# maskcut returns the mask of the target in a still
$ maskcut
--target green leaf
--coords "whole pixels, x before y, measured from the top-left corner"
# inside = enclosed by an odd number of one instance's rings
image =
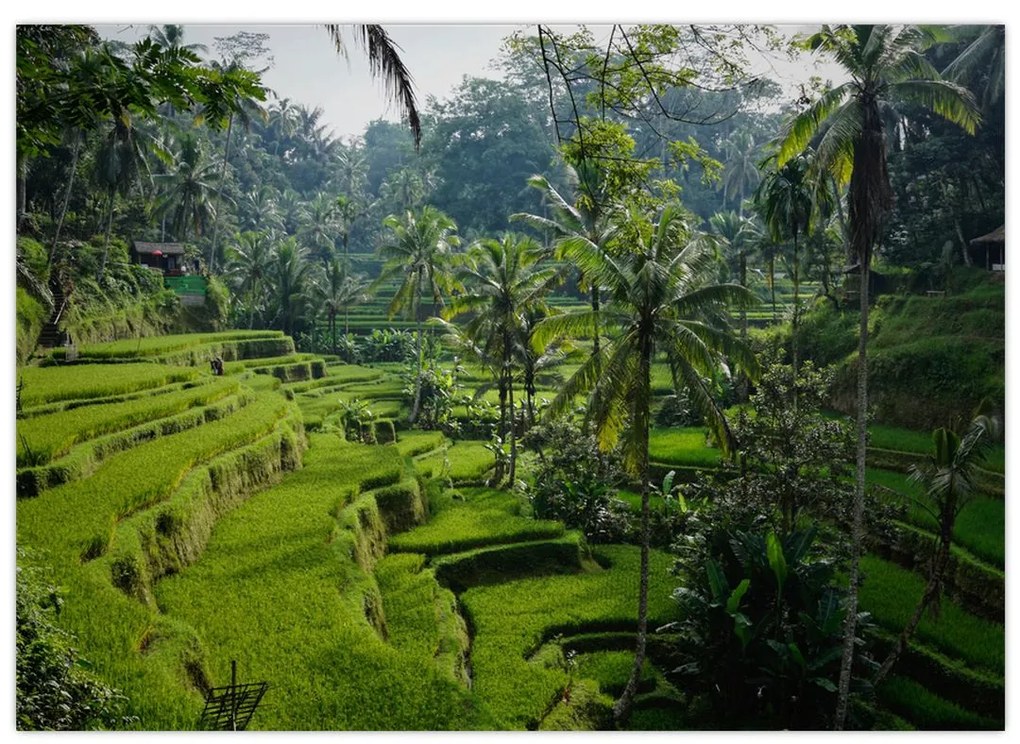
[[[767,556],[769,564],[776,578],[781,592],[788,574],[788,568],[781,544],[775,532],[770,532],[767,538]]]
[[[802,669],[806,667],[806,663],[804,657],[797,644],[791,641],[787,646],[791,656],[794,660]]]
[[[742,598],[747,591],[750,585],[750,579],[744,578],[734,589],[730,595],[726,605],[726,610],[728,614],[733,615],[736,613]]]
[[[837,692],[837,687],[830,679],[821,677],[811,678],[811,682],[829,692]]]
[[[672,491],[673,483],[675,478],[676,472],[675,470],[670,470],[666,475],[663,480],[662,485],[662,492],[664,495],[668,494]]]
[[[726,600],[729,593],[729,587],[724,573],[718,562],[713,559],[709,559],[706,569],[710,587],[714,601],[721,606]]]
[[[741,642],[742,650],[746,650],[747,646],[752,638],[751,630],[752,624],[748,617],[742,613],[737,613],[734,617],[734,633]]]

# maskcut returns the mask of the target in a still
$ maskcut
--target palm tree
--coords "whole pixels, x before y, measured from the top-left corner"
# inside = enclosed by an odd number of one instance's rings
[[[302,317],[308,297],[311,265],[307,260],[305,250],[299,246],[295,238],[288,237],[276,246],[270,265],[270,279],[276,305],[276,316],[274,320],[279,322],[281,328],[286,335],[293,335],[298,320]]]
[[[117,194],[126,195],[131,191],[142,174],[148,175],[148,167],[145,156],[144,137],[134,125],[129,113],[126,108],[118,115],[114,116],[111,127],[103,138],[96,156],[93,173],[93,177],[98,185],[105,190],[107,199],[107,210],[103,252],[96,279],[101,280],[104,274],[108,256],[113,217],[115,198]]]
[[[755,201],[763,222],[772,240],[777,243],[792,237],[792,274],[794,290],[791,343],[794,375],[798,372],[797,333],[799,315],[800,255],[798,238],[810,231],[813,206],[812,192],[808,180],[808,158],[805,153],[788,160],[783,166],[768,171],[755,194]]]
[[[264,296],[269,275],[270,262],[273,255],[273,240],[271,235],[266,232],[247,231],[237,236],[235,244],[227,249],[228,257],[227,274],[233,280],[235,290],[242,295],[247,295],[249,308],[249,329],[253,328],[256,307]]]
[[[349,333],[346,318],[347,311],[350,306],[365,299],[368,283],[362,274],[351,274],[347,263],[333,256],[326,266],[324,276],[325,281],[318,286],[316,293],[317,298],[326,312],[331,338],[331,352],[337,354],[337,318],[341,311],[345,314],[345,334]]]
[[[744,200],[749,191],[757,186],[762,176],[758,167],[758,147],[751,133],[745,130],[738,130],[722,143],[722,150],[725,160],[720,186],[723,191],[724,207],[732,197],[736,200],[737,214],[742,217]]]
[[[199,140],[193,133],[186,133],[180,138],[171,171],[160,178],[164,181],[162,192],[156,204],[156,211],[170,216],[170,226],[177,240],[184,242],[191,236],[201,236],[214,215],[213,198],[217,191],[213,183],[215,176],[215,164],[207,159]]]
[[[299,231],[298,236],[306,247],[310,249],[312,255],[320,260],[326,270],[334,257],[337,226],[337,206],[334,198],[323,192],[318,192],[302,209],[302,225]]]
[[[938,528],[928,581],[913,614],[872,680],[872,685],[877,686],[887,675],[905,648],[928,608],[938,604],[950,556],[954,528],[957,517],[974,491],[974,470],[984,460],[989,448],[989,438],[997,428],[996,421],[985,415],[976,416],[963,436],[951,429],[943,427],[935,430],[932,436],[934,453],[929,456],[929,463],[911,466],[911,478],[924,486],[926,501],[922,506],[934,520]]]
[[[229,113],[226,132],[223,157],[219,174],[214,211],[216,215],[210,249],[210,257],[216,257],[217,240],[219,232],[219,207],[226,178],[226,171],[229,158],[231,140],[235,119],[239,120],[245,129],[249,127],[253,114],[265,119],[269,116],[258,104],[254,98],[246,97],[236,99],[228,102]],[[220,69],[227,74],[240,69],[244,69],[242,63],[236,59],[228,63],[212,62],[213,69]],[[214,264],[210,261],[210,272]]]
[[[590,393],[588,415],[595,428],[600,447],[610,449],[622,434],[626,468],[641,482],[641,521],[642,529],[636,652],[633,673],[613,710],[619,723],[627,720],[644,661],[647,635],[649,535],[649,460],[648,453],[651,395],[651,364],[657,353],[665,354],[677,392],[684,387],[727,453],[732,450],[732,435],[721,408],[713,399],[706,379],[717,373],[724,356],[752,374],[756,364],[749,348],[726,331],[729,304],[751,304],[754,296],[737,284],[713,284],[708,282],[715,259],[714,245],[692,231],[678,210],[667,206],[656,221],[632,211],[626,230],[629,250],[614,257],[590,244],[579,246],[573,255],[586,274],[608,290],[611,301],[603,311],[605,327],[612,330],[599,356],[588,359],[563,387],[549,407],[550,416],[564,412],[578,394]],[[591,333],[595,320],[593,311],[579,311],[543,320],[535,337],[540,342],[567,335],[577,337]]]
[[[466,263],[458,269],[458,277],[466,292],[457,297],[443,314],[449,319],[465,313],[472,313],[464,331],[483,351],[487,357],[499,359],[499,377],[500,421],[502,440],[510,442],[509,483],[514,484],[516,476],[517,448],[514,379],[525,341],[522,332],[524,313],[546,309],[543,298],[558,275],[556,268],[541,265],[541,259],[548,254],[532,239],[507,233],[501,240],[485,239],[474,243],[469,250]]]
[[[582,160],[573,166],[567,165],[569,179],[576,185],[576,198],[572,204],[544,176],[534,175],[528,181],[529,185],[539,190],[552,213],[552,218],[524,213],[511,215],[511,220],[520,220],[543,232],[551,232],[557,247],[557,258],[568,258],[592,252],[606,252],[617,230],[613,219],[615,207],[609,196],[609,186],[602,171],[593,161]],[[600,329],[599,316],[601,301],[601,290],[598,283],[582,269],[580,286],[589,285],[592,311],[592,358],[597,366],[600,362]]]
[[[416,322],[416,348],[417,368],[414,399],[409,419],[412,424],[417,418],[420,406],[423,359],[422,338],[423,315],[422,310],[422,298],[426,293],[430,295],[435,307],[441,307],[448,282],[447,272],[452,251],[460,242],[456,234],[456,225],[450,217],[434,207],[427,205],[416,212],[407,211],[402,220],[395,215],[388,216],[382,224],[391,232],[389,241],[382,244],[377,251],[384,262],[375,286],[391,278],[402,275],[402,280],[388,308],[390,318],[403,311]]]
[[[402,116],[407,122],[412,132],[416,150],[420,147],[422,132],[413,85],[413,79],[399,55],[399,46],[395,44],[381,25],[360,24],[354,26],[354,42],[364,49],[368,55],[370,71],[374,78],[383,77],[387,93],[396,104]],[[346,59],[347,55],[346,48],[342,35],[342,27],[336,24],[326,24],[326,30],[338,53]]]
[[[857,462],[856,487],[852,513],[852,548],[843,655],[834,725],[837,730],[843,729],[848,707],[850,680],[856,633],[859,561],[863,536],[863,512],[867,435],[867,360],[869,271],[872,252],[892,203],[882,110],[899,101],[913,101],[973,133],[980,119],[973,96],[961,86],[943,79],[921,53],[939,39],[932,28],[886,25],[825,26],[809,39],[811,47],[831,53],[851,79],[830,90],[792,119],[781,138],[777,156],[778,168],[805,149],[818,132],[822,132],[814,151],[818,172],[833,174],[841,184],[849,180],[850,260],[855,263],[860,275],[860,328],[858,354],[857,411]]]

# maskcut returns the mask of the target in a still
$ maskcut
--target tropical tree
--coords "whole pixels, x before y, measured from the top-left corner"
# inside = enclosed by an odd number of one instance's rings
[[[370,71],[373,77],[382,77],[388,94],[395,103],[411,130],[416,148],[420,145],[422,135],[421,124],[411,76],[399,55],[397,46],[382,26],[370,24],[354,25],[354,39],[356,44],[364,49],[368,56]],[[346,59],[347,53],[341,26],[336,24],[326,24],[326,30],[338,53]]]
[[[156,177],[162,182],[161,193],[156,202],[156,213],[170,216],[170,226],[176,240],[184,242],[189,238],[201,236],[215,215],[213,203],[217,190],[214,184],[216,164],[207,158],[199,138],[193,132],[187,132],[179,138],[169,172]]]
[[[937,525],[928,580],[915,610],[871,682],[876,687],[888,674],[904,650],[928,608],[938,606],[949,561],[954,528],[958,515],[967,504],[975,488],[975,470],[987,455],[991,438],[997,430],[997,422],[989,416],[977,415],[963,435],[950,428],[942,427],[932,432],[933,452],[926,463],[911,466],[910,478],[924,486],[924,499],[919,503]]]
[[[576,187],[576,196],[573,202],[564,197],[545,176],[536,175],[527,180],[529,184],[540,191],[551,213],[551,217],[522,213],[511,215],[511,220],[520,220],[539,230],[551,234],[557,248],[555,257],[574,259],[575,254],[605,253],[617,229],[613,219],[615,207],[610,195],[610,186],[601,170],[593,161],[581,160],[574,166],[567,165],[568,178]],[[591,330],[592,358],[597,366],[600,362],[600,327],[601,289],[594,277],[587,274],[581,262],[574,260],[581,273],[581,287],[587,286],[590,292],[592,319]]]
[[[344,334],[349,333],[347,314],[350,306],[364,300],[368,283],[363,275],[350,273],[348,264],[333,256],[325,268],[324,281],[317,285],[315,295],[326,312],[331,341],[331,353],[337,354],[337,318],[342,311],[345,319]]]
[[[578,243],[572,257],[589,276],[607,289],[612,302],[601,311],[608,337],[599,354],[588,359],[563,387],[549,407],[550,416],[564,412],[578,394],[590,394],[587,416],[594,426],[600,446],[609,450],[622,435],[625,467],[641,482],[641,549],[635,665],[629,681],[614,708],[615,718],[622,723],[628,718],[644,660],[647,638],[649,534],[649,435],[651,396],[651,365],[657,353],[665,355],[676,391],[685,390],[702,414],[725,452],[732,451],[732,435],[721,407],[714,401],[708,379],[717,374],[725,356],[735,365],[753,373],[756,361],[749,349],[726,330],[726,315],[731,304],[750,304],[754,298],[740,285],[709,283],[715,257],[714,246],[690,228],[679,209],[667,205],[655,221],[632,210],[624,229],[628,249],[614,257],[590,243]],[[596,322],[595,312],[586,310],[551,317],[543,321],[535,337],[541,342],[565,335],[580,337],[590,334]]]
[[[500,240],[484,239],[473,244],[469,250],[465,264],[458,269],[458,278],[466,290],[454,300],[444,313],[448,319],[466,313],[472,314],[464,327],[465,332],[483,351],[486,356],[499,359],[500,430],[503,441],[510,441],[509,481],[512,485],[516,479],[517,439],[514,388],[514,377],[524,350],[523,321],[525,313],[544,310],[544,297],[559,273],[556,268],[542,265],[541,260],[548,252],[530,238],[506,234]]]
[[[312,255],[320,260],[327,271],[330,263],[334,258],[336,234],[338,230],[337,217],[337,206],[335,198],[324,192],[318,192],[303,208],[301,217],[302,223],[298,236],[304,245],[310,250]]]
[[[416,212],[407,211],[402,219],[394,215],[388,216],[382,224],[391,232],[377,251],[384,262],[376,285],[395,277],[401,277],[400,284],[389,305],[388,311],[390,318],[402,311],[416,323],[416,360],[417,367],[414,400],[409,418],[412,424],[417,418],[421,400],[421,382],[423,362],[422,335],[424,322],[422,299],[426,294],[431,298],[434,307],[441,307],[444,302],[444,294],[449,283],[448,270],[453,249],[460,243],[453,220],[436,208],[426,205]]]
[[[306,303],[309,298],[311,265],[308,261],[306,251],[299,245],[294,237],[289,237],[276,245],[270,264],[269,275],[271,289],[276,311],[274,320],[286,335],[293,335],[298,322],[304,315]]]
[[[737,214],[742,217],[745,197],[760,183],[761,173],[758,167],[759,153],[757,144],[749,131],[742,129],[734,132],[722,144],[724,163],[719,185],[723,192],[724,206],[729,205],[732,210],[732,201],[736,202]]]
[[[793,369],[795,376],[798,370],[797,333],[799,316],[800,256],[799,238],[809,233],[813,209],[813,196],[808,177],[809,160],[806,154],[801,154],[785,162],[783,166],[768,171],[755,194],[756,206],[771,239],[777,243],[792,238],[791,270],[794,291],[792,323],[792,343]]]
[[[846,718],[856,631],[859,559],[863,537],[863,514],[867,435],[867,381],[868,297],[871,257],[885,219],[892,207],[882,111],[901,100],[916,103],[973,133],[980,119],[973,95],[957,84],[943,79],[922,53],[940,38],[936,28],[892,25],[825,26],[808,40],[810,48],[830,53],[849,75],[849,80],[827,91],[791,120],[781,136],[776,164],[779,168],[799,153],[820,133],[814,154],[818,172],[833,174],[841,184],[849,180],[850,257],[860,276],[860,324],[857,393],[857,469],[852,521],[852,551],[849,578],[849,594],[835,727],[842,730]]]
[[[237,293],[247,297],[249,329],[253,328],[256,309],[264,299],[269,277],[269,269],[273,253],[273,237],[266,231],[246,231],[237,236],[233,246],[227,249],[228,260],[227,273]]]

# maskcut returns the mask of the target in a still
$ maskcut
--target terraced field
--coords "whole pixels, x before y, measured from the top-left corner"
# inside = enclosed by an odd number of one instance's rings
[[[23,563],[44,567],[66,592],[61,621],[98,675],[124,692],[142,730],[195,729],[208,689],[228,683],[232,659],[238,661],[242,681],[268,681],[270,688],[250,727],[263,730],[577,729],[608,725],[612,700],[629,676],[636,600],[637,548],[623,545],[590,547],[559,522],[534,520],[516,495],[483,486],[494,457],[482,441],[450,441],[440,433],[406,430],[397,365],[355,366],[294,352],[291,340],[273,332],[233,332],[136,340],[80,349],[81,364],[24,368],[17,441],[17,541]],[[939,620],[922,623],[918,642],[882,695],[884,706],[917,727],[995,728],[1003,723],[1004,508],[993,487],[974,500],[960,516],[949,595]],[[862,600],[886,638],[900,626],[921,586],[916,569],[931,523],[914,508],[891,542],[873,546]],[[684,729],[682,690],[673,689],[656,666],[662,644],[653,641],[632,724],[633,729]],[[663,468],[718,468],[721,459],[700,428],[654,430],[651,458]],[[917,451],[878,446],[870,478],[894,500],[914,493],[902,470]],[[376,445],[345,442],[332,424],[341,403],[362,400],[372,409]],[[652,553],[651,626],[673,620],[671,556]],[[214,352],[227,360],[225,377],[213,377],[206,362]],[[902,432],[874,432],[873,443],[915,441]],[[468,389],[485,379],[481,370],[468,370]],[[668,392],[668,374],[658,369],[657,391]]]

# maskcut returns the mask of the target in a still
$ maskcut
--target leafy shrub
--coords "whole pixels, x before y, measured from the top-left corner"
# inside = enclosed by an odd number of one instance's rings
[[[563,420],[535,426],[523,439],[524,446],[535,451],[538,457],[531,480],[525,491],[536,518],[559,520],[571,528],[580,529],[591,543],[622,541],[629,529],[630,510],[627,504],[615,496],[624,477],[617,458],[600,450],[594,435],[584,433],[573,424]]]
[[[705,509],[701,519],[694,521],[680,549],[676,569],[685,583],[674,592],[680,619],[668,627],[679,634],[678,653],[684,662],[671,673],[678,688],[710,700],[714,721],[727,727],[825,728],[834,706],[842,647],[844,600],[833,562],[815,546],[816,528],[791,532],[783,538],[752,524],[729,523],[719,509]]]
[[[126,700],[120,692],[110,687],[87,671],[88,665],[74,646],[75,639],[56,625],[63,601],[57,588],[46,581],[39,569],[20,565],[20,559],[16,571],[16,723],[18,730],[93,730],[119,727],[132,722],[121,714]]]

